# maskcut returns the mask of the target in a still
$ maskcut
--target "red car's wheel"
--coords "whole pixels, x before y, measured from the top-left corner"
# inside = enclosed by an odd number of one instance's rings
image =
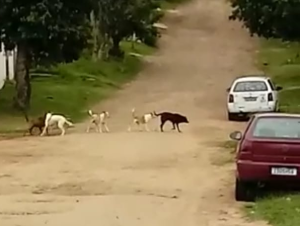
[[[256,188],[255,184],[251,182],[247,182],[237,179],[236,178],[235,191],[235,197],[236,201],[241,201],[250,202],[255,201],[256,193]]]

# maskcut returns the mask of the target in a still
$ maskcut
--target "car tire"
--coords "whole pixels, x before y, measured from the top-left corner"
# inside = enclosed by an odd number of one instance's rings
[[[233,113],[229,113],[228,111],[228,120],[231,121],[235,121],[236,119],[236,115]]]
[[[251,202],[255,201],[256,193],[256,188],[255,183],[251,182],[247,182],[237,179],[236,178],[235,189],[235,197],[236,201]]]
[[[277,112],[281,112],[280,109],[279,104],[277,102],[275,111]]]

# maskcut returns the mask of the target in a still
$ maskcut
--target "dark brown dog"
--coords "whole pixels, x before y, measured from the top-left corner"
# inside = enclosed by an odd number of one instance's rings
[[[182,132],[181,131],[179,127],[179,124],[182,123],[189,123],[188,118],[184,116],[177,113],[163,112],[158,114],[154,112],[155,116],[161,116],[161,123],[160,128],[162,133],[163,131],[163,127],[166,122],[169,121],[173,124],[173,128],[171,129],[175,130],[175,125],[178,131],[178,132]]]
[[[45,128],[45,124],[46,112],[43,116],[33,119],[29,120],[28,116],[26,114],[25,117],[26,121],[29,123],[29,127],[28,131],[30,135],[33,135],[33,130],[34,128],[38,128],[40,131],[40,133],[42,133],[44,126]],[[48,133],[48,128],[47,130],[47,135]]]

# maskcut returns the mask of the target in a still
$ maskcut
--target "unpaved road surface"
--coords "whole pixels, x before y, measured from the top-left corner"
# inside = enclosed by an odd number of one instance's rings
[[[86,124],[78,125],[75,132],[62,137],[40,137],[1,141],[0,160],[0,226],[39,226],[43,225],[56,226],[155,226],[237,226],[252,225],[243,218],[233,198],[233,164],[224,164],[224,157],[228,151],[218,147],[218,142],[226,141],[230,131],[244,127],[244,123],[228,123],[226,116],[226,89],[234,77],[240,74],[256,72],[252,57],[255,47],[246,32],[242,30],[240,25],[227,20],[229,8],[223,0],[195,0],[179,9],[180,15],[168,16],[165,21],[170,28],[162,38],[160,51],[152,57],[137,80],[128,85],[109,100],[95,107],[95,110],[108,110],[112,114],[109,123],[111,134],[84,133]],[[131,119],[131,110],[134,106],[139,113],[155,110],[159,112],[166,110],[179,112],[188,116],[191,124],[182,126],[183,133],[179,134],[167,125],[165,134],[158,132],[158,120],[152,121],[151,128],[155,131],[127,133],[126,129]]]

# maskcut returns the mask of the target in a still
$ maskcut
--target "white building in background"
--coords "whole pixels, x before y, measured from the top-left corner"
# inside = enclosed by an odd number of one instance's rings
[[[14,79],[15,67],[16,51],[8,51],[7,54],[4,50],[4,46],[1,42],[0,45],[1,45],[0,52],[0,89],[2,89],[6,80],[12,80]]]

